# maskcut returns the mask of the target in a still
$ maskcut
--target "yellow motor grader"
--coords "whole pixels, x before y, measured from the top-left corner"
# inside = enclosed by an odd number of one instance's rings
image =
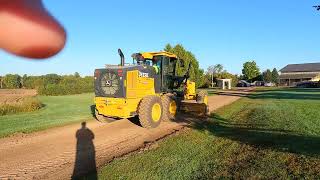
[[[178,66],[184,67],[184,61],[180,59],[174,54],[167,52],[152,52],[136,53],[132,55],[133,60],[133,64],[129,65],[125,64],[125,58],[120,48],[118,52],[121,58],[120,65],[106,65],[106,68],[100,69],[96,69],[94,74],[95,82],[95,116],[99,121],[108,122],[138,116],[141,126],[147,128],[155,128],[163,121],[167,121],[174,120],[178,111],[186,110],[191,111],[196,109],[201,114],[208,114],[208,96],[206,91],[202,91],[196,94],[195,82],[191,82],[189,79],[190,62],[187,72],[184,76],[177,76],[176,70]]]

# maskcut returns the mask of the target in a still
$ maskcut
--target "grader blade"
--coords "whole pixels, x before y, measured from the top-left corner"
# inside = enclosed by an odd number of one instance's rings
[[[198,103],[190,101],[182,101],[180,105],[180,111],[183,112],[191,114],[196,116],[205,117],[209,115],[209,110],[208,105],[207,105],[204,103]]]

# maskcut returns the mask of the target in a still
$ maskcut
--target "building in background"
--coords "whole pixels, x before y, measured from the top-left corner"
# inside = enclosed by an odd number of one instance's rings
[[[304,64],[290,64],[286,66],[280,70],[279,83],[282,86],[294,86],[301,82],[313,81],[316,82],[320,80],[320,63],[308,63]]]

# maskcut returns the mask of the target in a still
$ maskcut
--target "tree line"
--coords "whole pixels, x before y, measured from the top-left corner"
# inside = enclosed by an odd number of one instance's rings
[[[279,75],[275,67],[272,71],[269,69],[261,73],[259,68],[255,61],[248,61],[243,64],[242,75],[238,75],[230,73],[226,70],[224,68],[222,64],[218,64],[209,66],[206,72],[199,67],[199,62],[195,55],[190,51],[186,50],[180,43],[174,46],[167,44],[164,49],[165,51],[173,53],[177,55],[179,59],[184,61],[184,66],[180,67],[177,62],[177,74],[181,76],[185,74],[191,62],[190,75],[190,79],[195,82],[198,88],[207,88],[213,86],[215,86],[218,79],[232,79],[232,86],[236,86],[239,80],[245,80],[250,82],[259,81],[271,82],[277,84]],[[31,76],[25,75],[21,76],[16,74],[8,74],[2,77],[0,75],[0,88],[13,89],[21,88],[30,89],[37,89],[40,95],[64,95],[86,93],[94,91],[94,78],[91,76],[82,77],[77,72],[72,75],[64,75],[50,74],[39,76]]]
[[[260,68],[258,66],[255,61],[248,61],[243,64],[242,75],[242,79],[246,80],[250,82],[259,81],[263,81],[267,83],[271,83],[278,84],[279,74],[277,69],[275,68],[274,67],[272,71],[269,69],[265,70],[264,72],[260,72]]]
[[[191,63],[190,75],[190,79],[195,82],[197,87],[204,88],[212,87],[217,85],[218,79],[232,79],[232,86],[236,86],[240,80],[245,80],[249,82],[259,81],[263,81],[267,83],[271,83],[278,84],[278,80],[279,76],[277,69],[273,67],[273,70],[268,69],[264,72],[260,72],[260,68],[258,66],[255,61],[248,61],[243,64],[242,73],[241,75],[233,74],[229,72],[224,68],[222,64],[218,64],[214,65],[208,67],[206,72],[199,67],[199,61],[192,52],[187,50],[180,44],[173,46],[171,44],[167,44],[164,49],[165,51],[173,53],[177,55],[179,59],[184,61],[185,66],[181,67],[177,66],[177,74],[181,76],[186,72],[189,65]]]
[[[37,89],[39,95],[67,95],[84,93],[93,92],[94,87],[93,86],[93,77],[89,76],[81,77],[79,73],[76,72],[74,75],[64,75],[50,74],[39,76],[31,76],[25,75],[21,76],[17,74],[8,74],[0,78],[0,88],[11,89],[17,89],[21,88],[28,89]]]
[[[235,86],[238,84],[239,80],[244,80],[248,82],[260,81],[264,81],[266,83],[272,83],[276,85],[278,84],[279,74],[276,68],[273,68],[273,70],[268,69],[264,72],[260,72],[260,68],[258,66],[255,61],[248,61],[243,64],[242,73],[241,75],[235,75],[227,72],[224,68],[222,64],[218,64],[214,65],[208,67],[206,74],[207,79],[206,77],[207,82],[205,86],[207,87],[211,86],[212,87],[216,85],[218,79],[232,79],[232,85]]]
[[[238,75],[237,75],[230,73],[226,70],[225,70],[223,65],[221,64],[217,64],[215,65],[209,66],[206,73],[205,78],[206,76],[206,82],[204,86],[205,87],[213,87],[217,85],[218,78],[219,79],[231,79],[232,81],[231,85],[234,86],[236,86],[239,80],[239,79]]]
[[[177,55],[179,59],[184,61],[184,66],[182,67],[179,66],[180,63],[178,62],[176,67],[177,71],[177,75],[182,76],[184,75],[188,68],[190,63],[191,63],[190,72],[190,80],[194,81],[196,83],[196,87],[201,88],[207,88],[211,86],[212,78],[212,71],[216,72],[214,74],[214,80],[228,78],[232,79],[233,82],[232,85],[236,85],[238,81],[238,77],[235,75],[230,73],[225,70],[221,64],[218,69],[214,70],[214,66],[209,67],[207,72],[206,72],[202,69],[199,66],[199,62],[195,55],[190,51],[187,50],[180,44],[173,46],[171,44],[167,44],[164,49],[165,51],[173,53]]]
[[[199,67],[199,62],[198,60],[192,52],[187,50],[180,44],[178,44],[174,46],[167,44],[164,49],[164,51],[170,52],[178,56],[179,60],[177,61],[183,61],[184,66],[183,67],[179,66],[180,62],[178,62],[176,67],[177,75],[182,76],[186,73],[190,63],[191,63],[189,74],[190,76],[190,80],[196,82],[196,86],[198,87],[202,87],[204,84],[205,83],[204,70]]]

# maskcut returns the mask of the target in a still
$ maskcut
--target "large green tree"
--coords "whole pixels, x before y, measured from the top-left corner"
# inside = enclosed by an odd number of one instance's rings
[[[276,68],[274,68],[272,72],[272,82],[278,84],[279,74]]]
[[[223,65],[221,64],[218,64],[214,65],[214,72],[217,73],[222,73],[224,69]]]
[[[26,88],[26,82],[28,78],[27,74],[24,74],[21,79],[21,83],[22,87]]]
[[[21,77],[19,75],[15,74],[8,74],[4,76],[3,81],[5,88],[11,89],[20,88],[21,86]]]
[[[271,73],[270,69],[268,69],[264,72],[263,73],[263,80],[266,82],[272,82],[272,71]]]
[[[194,54],[189,51],[188,51],[180,44],[173,46],[169,44],[167,44],[164,49],[165,51],[173,53],[177,55],[179,59],[179,61],[184,61],[184,67],[181,67],[177,66],[177,74],[181,76],[185,74],[188,68],[190,63],[191,63],[190,74],[190,79],[196,82],[196,86],[199,87],[200,87],[204,84],[205,80],[204,76],[204,72],[203,70],[199,68],[199,63]]]
[[[247,61],[249,62],[245,62],[243,65],[242,73],[245,79],[252,82],[253,79],[258,77],[260,74],[260,70],[255,61]]]
[[[45,83],[45,85],[50,84],[58,84],[62,79],[62,77],[56,74],[46,74],[48,75],[44,75],[43,78],[43,79]]]
[[[79,73],[77,72],[75,72],[74,75],[76,78],[80,78],[81,77]]]

